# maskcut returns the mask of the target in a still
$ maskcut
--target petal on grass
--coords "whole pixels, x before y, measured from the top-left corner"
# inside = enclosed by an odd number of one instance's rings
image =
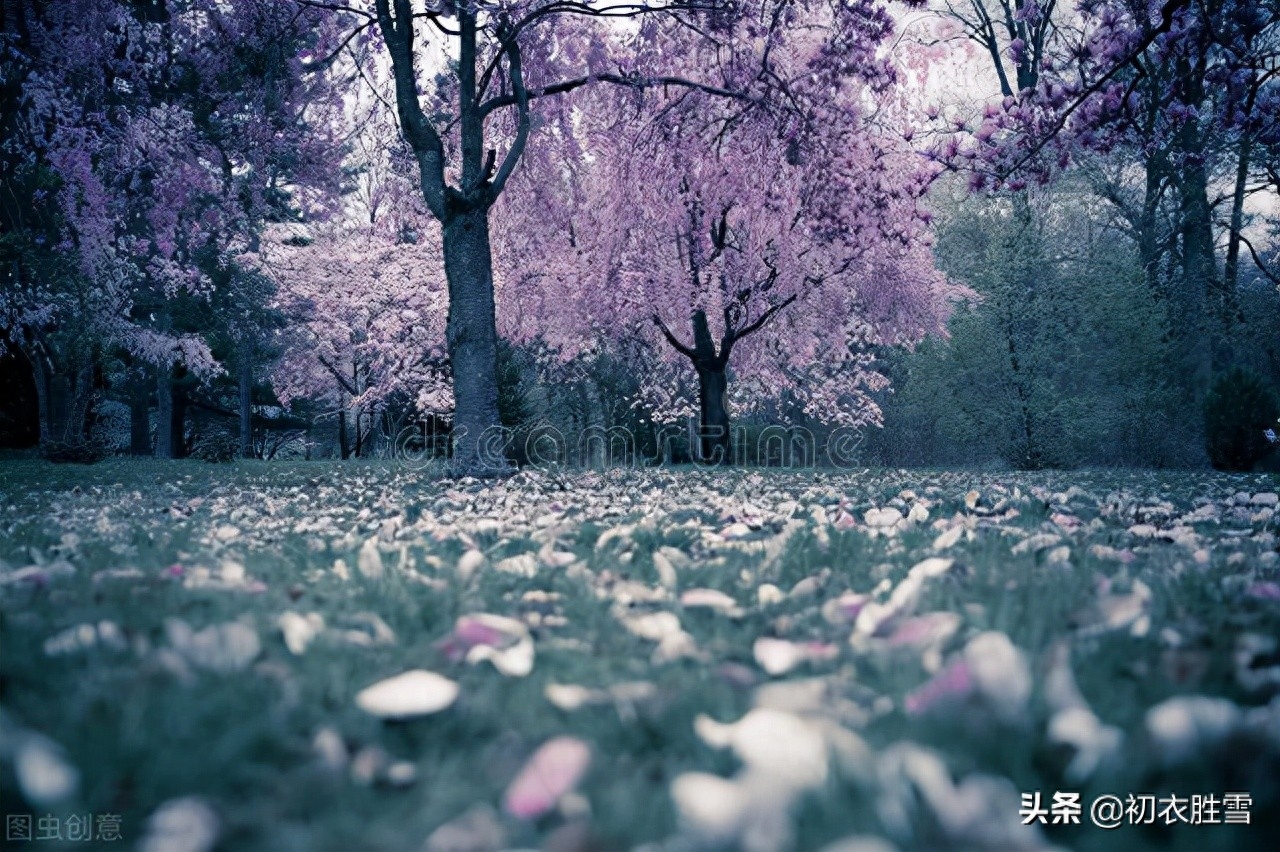
[[[203,798],[196,795],[170,800],[161,805],[149,818],[147,824],[147,833],[139,845],[140,852],[210,852],[214,847],[220,830],[218,816]]]
[[[402,719],[428,715],[444,710],[453,704],[459,693],[458,684],[434,672],[416,669],[378,682],[357,693],[355,701],[359,708],[372,715],[387,719]]]
[[[521,819],[529,819],[538,817],[554,808],[562,796],[574,789],[590,765],[591,749],[585,741],[570,736],[560,736],[547,741],[531,756],[504,794],[503,807],[510,814]]]
[[[79,784],[79,771],[65,759],[64,751],[53,741],[37,733],[26,733],[22,738],[14,756],[14,772],[23,795],[27,802],[38,807],[48,807],[63,801],[75,794]]]

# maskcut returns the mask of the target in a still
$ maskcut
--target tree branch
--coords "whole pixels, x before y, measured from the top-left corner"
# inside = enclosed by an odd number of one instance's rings
[[[1254,262],[1256,267],[1273,283],[1280,287],[1280,276],[1268,269],[1250,241],[1242,233],[1237,235],[1238,239],[1247,247]]]
[[[540,88],[527,90],[526,96],[528,100],[565,93],[589,84],[600,82],[640,89],[667,86],[683,87],[721,97],[729,98],[753,104],[759,103],[760,99],[750,95],[673,76],[646,77],[638,75],[626,75],[606,72],[553,83]],[[515,94],[506,94],[490,98],[481,107],[481,112],[484,116],[499,108],[517,104]]]
[[[691,359],[696,359],[696,352],[690,347],[686,346],[680,342],[668,328],[657,313],[652,314],[653,321],[660,330],[669,343],[680,353]]]
[[[575,2],[571,0],[555,0],[547,5],[536,8],[512,25],[502,37],[501,48],[490,61],[480,79],[478,91],[483,96],[509,42],[517,39],[523,30],[543,19],[563,14],[571,14],[589,17],[612,18],[629,18],[649,14],[679,11],[710,11],[718,8],[716,0],[681,0],[661,5],[645,3],[619,3],[601,6],[586,2]]]
[[[325,70],[333,63],[341,52],[359,35],[375,23],[371,18],[359,26],[346,36],[338,46],[323,59],[302,63],[302,72],[309,73]]]
[[[1033,144],[1026,153],[1007,170],[1008,174],[1016,173],[1019,169],[1040,153],[1048,143],[1062,131],[1071,115],[1113,78],[1123,68],[1137,62],[1141,56],[1159,36],[1171,29],[1175,13],[1190,0],[1167,0],[1160,8],[1160,21],[1124,59],[1115,63],[1107,72],[1085,88],[1081,93],[1055,120],[1049,132]]]
[[[322,0],[294,0],[298,5],[308,7],[322,9],[328,11],[347,13],[359,16],[369,20],[373,20],[375,16],[366,10],[353,7],[337,3],[320,2]]]
[[[347,393],[353,397],[359,396],[357,392],[353,386],[342,373],[323,356],[319,355],[317,357],[319,361],[333,376]]]
[[[525,148],[529,133],[530,121],[528,97],[522,74],[522,66],[520,49],[517,41],[511,38],[507,49],[510,81],[518,109],[517,132],[515,137],[490,185],[490,198],[495,199],[500,195]]]
[[[400,118],[402,133],[414,152],[419,164],[421,190],[425,202],[433,215],[442,222],[446,215],[443,146],[440,137],[423,112],[418,96],[414,61],[412,0],[376,0],[375,4],[378,22],[391,57],[395,82],[397,111]],[[395,3],[395,16],[391,12],[390,3]]]
[[[756,320],[740,330],[734,332],[731,338],[726,332],[727,345],[722,345],[721,357],[727,362],[732,347],[744,338],[760,329],[777,314],[796,300],[797,296],[793,294],[781,302],[771,307]]]

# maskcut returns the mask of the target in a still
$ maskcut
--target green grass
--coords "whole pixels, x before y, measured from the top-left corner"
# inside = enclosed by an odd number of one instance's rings
[[[1129,534],[1145,508],[1167,500],[1175,518],[1236,493],[1276,490],[1275,477],[1125,472],[1010,474],[945,471],[782,472],[632,471],[526,474],[498,483],[460,483],[388,464],[105,462],[85,468],[23,460],[0,463],[0,574],[65,558],[75,573],[43,582],[0,585],[0,702],[10,730],[36,730],[60,744],[82,778],[75,798],[50,808],[25,803],[0,735],[0,800],[6,813],[118,813],[130,843],[145,834],[147,816],[167,799],[195,793],[210,801],[221,822],[218,850],[417,850],[432,831],[478,802],[500,807],[502,792],[530,753],[551,735],[570,734],[591,743],[594,762],[580,786],[590,815],[523,821],[501,816],[509,847],[538,847],[568,819],[586,819],[593,849],[700,848],[673,808],[669,784],[684,771],[734,774],[738,760],[703,743],[693,731],[697,714],[732,722],[752,708],[754,684],[769,682],[751,656],[760,635],[831,641],[842,649],[836,661],[801,666],[775,682],[825,677],[832,719],[861,735],[875,756],[905,740],[939,753],[957,783],[975,772],[1007,779],[1017,791],[1080,790],[1086,803],[1085,825],[1045,828],[1047,842],[1081,850],[1273,850],[1280,835],[1280,714],[1273,710],[1271,735],[1243,731],[1176,767],[1164,768],[1143,730],[1146,710],[1173,695],[1221,695],[1248,711],[1271,699],[1238,683],[1232,657],[1240,634],[1280,635],[1280,603],[1245,595],[1248,583],[1276,580],[1275,522],[1230,513],[1194,525],[1210,561],[1197,564],[1191,547]],[[960,613],[961,629],[943,649],[948,659],[980,631],[1000,630],[1027,655],[1037,688],[1025,713],[1009,723],[972,704],[915,717],[903,712],[903,697],[929,678],[918,652],[850,646],[849,629],[824,619],[821,604],[845,591],[868,592],[929,556],[938,531],[925,525],[890,536],[868,536],[861,513],[893,499],[906,487],[932,502],[929,519],[973,518],[975,535],[949,551],[961,567],[926,585],[918,610]],[[850,834],[883,835],[903,849],[973,849],[917,805],[905,830],[884,821],[884,767],[863,775],[837,771],[793,810],[794,847],[812,850]],[[617,619],[616,581],[658,584],[652,554],[664,546],[688,555],[679,586],[725,590],[745,609],[739,618],[663,604],[637,606],[675,610],[703,656],[653,666],[653,643],[630,634]],[[1049,715],[1040,692],[1048,649],[1062,638],[1071,642],[1076,681],[1096,715],[1126,734],[1118,757],[1082,785],[1062,779],[1063,756],[1044,736]],[[1253,793],[1252,825],[1098,829],[1088,824],[1087,803],[1098,793],[1235,792]],[[564,618],[562,626],[534,627],[537,661],[528,678],[506,678],[489,666],[448,662],[436,646],[462,614],[484,612],[520,617],[534,610]],[[252,666],[226,675],[196,670],[187,681],[162,664],[168,617],[195,628],[246,618],[264,649]],[[461,696],[452,708],[419,720],[388,724],[366,715],[352,703],[361,687],[409,668],[430,668],[460,682]],[[310,744],[321,727],[337,729],[351,753],[373,746],[417,766],[418,782],[404,788],[364,784],[319,765]],[[1152,590],[1151,629],[1140,637],[1122,629],[1088,636],[1075,631],[1101,577],[1145,583]],[[548,682],[604,687],[629,680],[653,683],[653,697],[621,710],[612,703],[561,712],[542,693]],[[43,643],[62,629],[103,619],[119,624],[131,647],[48,656]],[[189,588],[165,575],[170,566],[217,569],[224,560],[239,561],[265,592]],[[1029,533],[1052,530],[1054,512],[1070,512],[1086,525],[1062,537],[1071,550],[1067,566],[1012,548]],[[329,627],[301,657],[288,652],[274,623],[284,610],[321,613]],[[499,559],[539,551],[549,538],[579,559],[572,569],[545,567],[532,578],[495,571]],[[395,632],[395,643],[363,647],[334,641],[331,630],[357,626],[359,613],[375,613]],[[359,546],[394,518],[400,530],[381,547],[387,574],[371,581],[357,572]],[[828,569],[817,595],[757,606],[755,589],[765,581],[786,589]],[[747,502],[760,511],[757,530],[742,544],[713,538]],[[972,515],[963,501],[970,488],[1019,512],[1000,522]],[[833,519],[842,498],[859,520],[855,529],[816,528],[808,509],[821,505]],[[489,563],[466,585],[452,568],[472,544],[485,552]],[[796,528],[776,555],[764,547],[784,530],[783,502],[793,501]],[[1129,565],[1089,554],[1093,544],[1133,549]],[[637,525],[623,540],[597,546],[603,534],[622,523]],[[140,570],[138,579],[94,579],[101,570]],[[552,605],[522,601],[530,590],[559,594]],[[338,558],[351,569],[345,582],[331,569]],[[240,535],[220,542],[216,531],[236,526]],[[498,528],[475,529],[481,517],[496,518]]]

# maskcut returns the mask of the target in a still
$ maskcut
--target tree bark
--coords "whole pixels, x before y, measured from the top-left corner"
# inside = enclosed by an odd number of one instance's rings
[[[1171,306],[1175,314],[1175,328],[1181,328],[1180,343],[1181,354],[1198,395],[1206,389],[1213,369],[1222,365],[1224,354],[1217,334],[1210,334],[1209,316],[1218,316],[1221,309],[1221,282],[1218,275],[1205,167],[1202,162],[1191,162],[1185,166],[1180,179],[1180,233],[1182,244],[1182,261],[1183,281],[1177,297]]]
[[[173,390],[172,416],[169,425],[172,434],[171,443],[174,450],[173,458],[185,458],[187,454],[187,447],[185,441],[185,414],[188,400],[187,398],[188,390],[185,383],[175,383]]]
[[[40,444],[46,449],[59,446],[68,447],[83,446],[86,442],[86,428],[88,411],[92,398],[92,363],[86,363],[73,375],[70,370],[63,369],[37,352],[30,360],[34,369],[39,410]]]
[[[185,456],[185,410],[186,406],[185,389],[175,376],[173,368],[160,369],[157,387],[158,404],[157,409],[156,448],[155,454],[157,458],[170,459],[177,459]]]
[[[239,454],[241,458],[253,458],[252,433],[252,364],[247,352],[242,352],[239,373]]]
[[[146,456],[151,454],[150,391],[145,368],[141,368],[131,377],[129,389],[130,429],[130,454],[134,456]]]
[[[730,422],[727,404],[727,365],[723,352],[717,353],[705,312],[698,309],[692,316],[694,337],[693,362],[699,382],[700,430],[700,461],[707,464],[728,465],[732,460],[730,441]]]
[[[1164,300],[1167,294],[1163,292],[1159,276],[1160,261],[1162,254],[1159,226],[1159,214],[1160,202],[1163,192],[1163,166],[1153,157],[1146,161],[1143,203],[1138,229],[1138,248],[1146,282],[1149,290],[1154,298]]]
[[[418,97],[413,4],[408,0],[375,0],[375,14],[391,60],[401,132],[414,153],[418,166],[421,193],[429,211],[442,224],[446,274],[450,296],[447,341],[453,376],[455,403],[454,466],[465,472],[505,471],[505,459],[482,458],[482,441],[488,431],[500,426],[497,398],[497,342],[488,210],[501,193],[524,150],[530,127],[528,93],[524,85],[518,40],[512,32],[501,48],[507,59],[507,81],[517,109],[516,133],[500,165],[494,170],[495,151],[484,152],[484,114],[480,101],[486,88],[477,81],[477,9],[464,4],[456,7],[458,45],[457,90],[460,181],[456,188],[446,183],[443,139],[424,111]]]
[[[1175,136],[1178,156],[1177,182],[1179,194],[1179,218],[1178,229],[1182,251],[1182,285],[1171,304],[1173,327],[1182,331],[1178,342],[1183,366],[1191,379],[1191,388],[1197,402],[1203,399],[1214,369],[1222,365],[1224,354],[1216,325],[1209,317],[1218,315],[1222,281],[1218,274],[1211,208],[1208,197],[1208,169],[1205,145],[1198,120],[1186,120]],[[1200,104],[1205,96],[1205,57],[1203,53],[1193,59],[1183,57],[1176,62],[1176,93],[1185,103]]]
[[[176,457],[173,442],[173,434],[172,425],[174,396],[170,370],[162,368],[158,371],[157,390],[157,420],[155,450],[155,457],[165,459],[172,459]]]
[[[340,456],[341,460],[347,460],[350,456],[347,421],[347,411],[345,400],[340,398],[340,406],[338,414],[338,433]]]
[[[1226,302],[1222,319],[1226,327],[1225,332],[1229,338],[1238,311],[1237,294],[1239,274],[1239,262],[1244,214],[1244,205],[1251,162],[1252,140],[1247,134],[1240,139],[1235,184],[1233,192],[1227,252],[1225,262],[1223,280],[1223,296]]]
[[[499,424],[497,375],[497,339],[488,214],[487,207],[463,210],[447,217],[443,227],[443,250],[449,293],[447,344],[452,369],[455,401],[454,432],[455,436],[455,461],[463,470],[503,466],[500,459],[480,458],[481,436],[489,429]]]

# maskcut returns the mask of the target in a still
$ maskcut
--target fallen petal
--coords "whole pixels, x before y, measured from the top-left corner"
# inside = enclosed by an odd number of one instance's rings
[[[142,852],[208,852],[214,848],[219,832],[219,821],[213,810],[203,798],[192,796],[166,801],[152,814],[147,823],[147,833],[137,848]]]
[[[357,706],[364,711],[381,718],[396,719],[410,718],[435,713],[452,706],[458,695],[459,689],[456,683],[436,673],[418,669],[412,670],[376,683],[359,692],[355,699]]]
[[[591,758],[590,745],[574,737],[562,736],[547,741],[533,754],[507,789],[504,798],[504,809],[517,818],[528,819],[537,817],[552,809],[563,796],[574,788],[585,773]]]

